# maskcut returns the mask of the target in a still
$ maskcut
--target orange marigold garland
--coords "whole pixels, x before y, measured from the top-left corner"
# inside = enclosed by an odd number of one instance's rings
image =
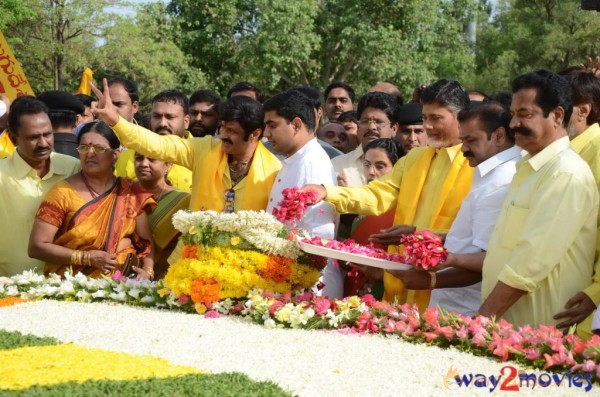
[[[197,259],[198,257],[197,255],[198,247],[196,246],[185,245],[183,249],[181,257],[185,259]]]
[[[220,300],[220,287],[218,283],[213,277],[205,279],[203,278],[198,278],[194,279],[191,286],[191,290],[190,295],[193,302],[198,303],[210,303],[215,302]]]
[[[5,298],[0,298],[0,307],[5,307],[12,306],[16,304],[23,303],[31,301],[31,299],[25,299],[17,297],[7,297]]]
[[[291,259],[279,256],[271,255],[268,259],[265,267],[260,273],[261,277],[268,280],[271,280],[277,283],[283,283],[287,281],[291,275],[293,262]]]

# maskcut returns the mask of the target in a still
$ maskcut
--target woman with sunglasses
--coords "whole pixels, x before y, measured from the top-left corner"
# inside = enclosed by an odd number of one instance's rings
[[[45,197],[36,215],[29,243],[29,256],[46,262],[44,274],[56,273],[62,275],[71,267],[74,273],[80,272],[93,277],[112,274],[118,270],[128,276],[131,268],[137,279],[152,279],[154,263],[151,235],[147,215],[156,205],[151,192],[144,191],[137,182],[124,178],[116,178],[113,173],[113,166],[119,154],[120,142],[110,128],[102,120],[86,124],[78,135],[78,148],[82,171],[56,184]]]

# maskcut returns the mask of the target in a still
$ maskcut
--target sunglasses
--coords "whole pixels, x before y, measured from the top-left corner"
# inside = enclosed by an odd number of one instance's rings
[[[226,205],[224,209],[224,212],[230,213],[234,212],[233,201],[234,203],[235,196],[235,192],[233,189],[229,189],[225,191],[225,197]]]
[[[111,149],[98,144],[94,145],[82,145],[84,144],[80,145],[75,149],[80,153],[87,153],[90,151],[92,151],[97,154],[101,154],[113,149]]]

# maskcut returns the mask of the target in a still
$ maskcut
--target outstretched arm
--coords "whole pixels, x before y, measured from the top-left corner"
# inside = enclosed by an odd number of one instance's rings
[[[163,136],[155,133],[140,126],[128,122],[120,117],[116,106],[113,105],[108,87],[107,79],[103,79],[103,92],[99,90],[96,86],[90,83],[93,91],[99,100],[97,105],[91,111],[98,116],[111,127],[119,139],[122,145],[152,158],[184,166],[189,169],[193,169],[194,153],[190,140],[185,140],[178,136],[171,135]],[[212,142],[212,137],[207,137],[211,140],[205,142],[209,148]]]

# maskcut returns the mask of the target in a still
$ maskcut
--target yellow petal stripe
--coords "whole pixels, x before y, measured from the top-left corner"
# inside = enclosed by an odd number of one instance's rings
[[[51,346],[26,347],[9,350],[0,351],[0,390],[15,390],[28,388],[37,385],[52,385],[72,381],[80,383],[89,380],[98,380],[102,379],[119,380],[144,379],[155,377],[164,378],[203,372],[193,368],[173,365],[166,360],[148,356],[137,356],[124,353],[119,353],[87,348],[70,344],[63,344]]]

